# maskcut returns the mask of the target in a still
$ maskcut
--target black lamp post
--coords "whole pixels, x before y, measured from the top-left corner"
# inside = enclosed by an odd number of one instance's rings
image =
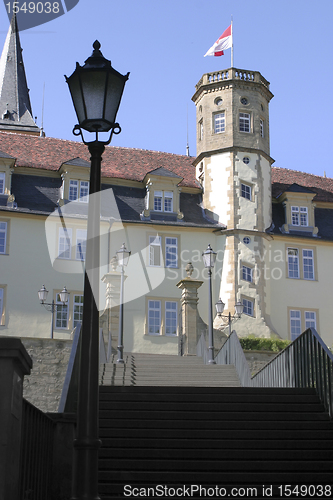
[[[116,252],[118,264],[121,268],[120,296],[119,324],[118,343],[118,356],[117,363],[124,363],[123,356],[123,321],[124,299],[124,267],[126,267],[128,263],[131,252],[127,250],[123,242],[121,249]]]
[[[240,318],[244,307],[242,303],[238,301],[235,305],[235,312],[233,316],[232,317],[230,311],[228,315],[223,315],[223,313],[225,305],[221,299],[220,297],[219,300],[215,305],[217,313],[220,318],[227,318],[228,322],[229,330],[229,337],[231,334],[231,324],[233,319],[236,318]]]
[[[208,270],[209,282],[209,312],[208,316],[209,338],[209,364],[215,364],[214,357],[214,346],[213,329],[212,296],[212,270],[214,267],[216,259],[216,252],[214,252],[209,243],[207,250],[202,254],[204,265]]]
[[[124,76],[113,69],[109,60],[105,59],[100,51],[100,43],[96,40],[93,45],[94,51],[82,68],[77,62],[75,71],[69,78],[65,77],[68,84],[79,123],[73,129],[74,135],[81,135],[82,140],[88,147],[91,157],[90,183],[88,213],[83,315],[81,333],[81,356],[79,382],[77,420],[77,432],[74,447],[73,479],[72,500],[98,500],[98,452],[100,445],[98,428],[99,372],[99,314],[97,305],[99,300],[99,254],[100,196],[95,194],[101,190],[101,162],[105,146],[111,142],[112,135],[121,131],[119,124],[115,122],[125,83],[130,73]],[[96,134],[96,139],[90,143],[84,140],[82,129]],[[108,141],[99,141],[98,133],[111,131]]]
[[[52,313],[51,326],[51,339],[53,339],[54,325],[54,313],[56,312],[57,306],[54,301],[54,299],[53,298],[52,303],[47,303],[45,302],[48,294],[48,290],[44,287],[46,286],[44,284],[41,289],[37,292],[40,302],[40,304],[44,306],[48,311]],[[69,294],[65,286],[62,291],[59,293],[60,301],[61,301],[63,305],[66,305],[68,301]]]

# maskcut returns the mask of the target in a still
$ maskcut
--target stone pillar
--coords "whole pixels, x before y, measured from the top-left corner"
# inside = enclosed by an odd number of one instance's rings
[[[29,375],[32,367],[32,360],[23,345],[19,338],[3,337],[0,340],[0,458],[0,500],[19,500],[19,482],[22,413],[23,381],[24,375]]]
[[[186,269],[188,276],[177,283],[177,287],[182,290],[181,301],[182,327],[182,333],[184,337],[183,351],[184,355],[196,355],[197,351],[198,335],[198,318],[199,316],[197,312],[198,294],[198,290],[203,283],[203,281],[195,280],[190,277],[193,271],[193,267],[190,262],[186,267]]]

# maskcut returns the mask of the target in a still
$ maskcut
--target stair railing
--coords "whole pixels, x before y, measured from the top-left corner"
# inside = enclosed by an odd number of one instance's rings
[[[314,328],[309,328],[298,337],[252,377],[253,386],[258,387],[284,387],[307,388],[314,388],[330,417],[333,418],[333,355],[318,334]]]

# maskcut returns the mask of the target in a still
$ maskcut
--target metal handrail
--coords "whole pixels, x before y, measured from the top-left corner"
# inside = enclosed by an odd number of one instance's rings
[[[252,377],[251,376],[249,367],[235,330],[233,331],[215,358],[216,364],[234,364],[243,387],[274,387],[311,388],[315,389],[330,418],[333,418],[333,355],[314,328],[309,328],[298,337],[289,345],[279,353]],[[202,356],[204,363],[208,363],[208,352],[204,337],[200,337],[197,349],[198,356]]]
[[[333,418],[333,355],[314,328],[309,328],[298,337],[252,377],[253,386],[258,387],[284,387],[307,388],[314,388],[330,417]]]

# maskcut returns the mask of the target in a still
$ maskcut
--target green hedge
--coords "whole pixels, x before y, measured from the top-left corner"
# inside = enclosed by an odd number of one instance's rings
[[[263,350],[277,352],[282,350],[286,348],[291,342],[290,340],[284,340],[277,338],[260,338],[253,335],[249,335],[248,337],[244,337],[239,339],[241,345],[244,350]]]

